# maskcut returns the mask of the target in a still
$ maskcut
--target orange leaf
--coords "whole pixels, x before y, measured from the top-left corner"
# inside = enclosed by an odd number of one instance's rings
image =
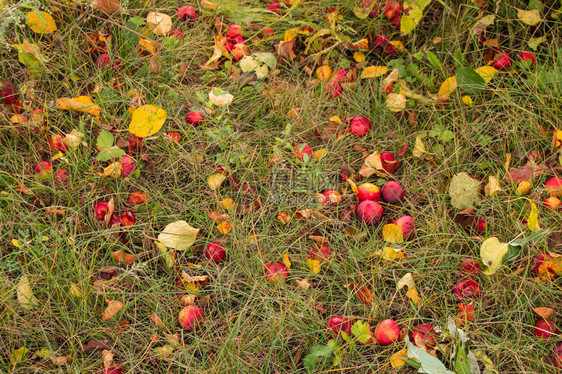
[[[114,300],[112,301],[106,301],[108,304],[102,315],[102,321],[106,321],[110,319],[121,310],[124,306],[122,302]]]
[[[552,308],[548,307],[536,307],[538,308],[533,308],[533,311],[539,316],[544,319],[548,319],[553,312],[556,311]]]
[[[474,302],[470,302],[470,303],[466,305],[462,303],[459,303],[458,306],[459,311],[457,317],[455,320],[457,327],[462,327],[468,322],[472,320],[474,316]]]
[[[221,234],[225,234],[229,233],[232,229],[232,225],[228,222],[227,221],[223,221],[217,225],[217,229]]]
[[[126,253],[120,250],[112,252],[112,256],[116,261],[120,263],[124,263],[125,265],[129,265],[134,262],[136,258],[134,255]]]

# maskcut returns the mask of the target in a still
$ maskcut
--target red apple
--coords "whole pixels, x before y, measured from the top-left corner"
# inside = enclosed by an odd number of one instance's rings
[[[123,226],[132,226],[134,225],[136,221],[136,217],[133,211],[127,209],[127,210],[124,211],[121,216],[121,221]]]
[[[386,49],[389,44],[391,46],[389,37],[383,34],[376,37],[373,43],[372,48],[375,53],[380,56],[384,53]]]
[[[561,200],[556,197],[550,196],[543,201],[543,204],[547,207],[551,209],[559,209],[562,204]]]
[[[68,174],[68,170],[64,168],[58,170],[57,171],[54,176],[54,179],[57,186],[66,186],[68,183],[69,179]]]
[[[510,68],[512,64],[512,59],[510,54],[506,52],[502,52],[504,54],[495,61],[494,62],[492,66],[496,69],[499,70],[506,70]]]
[[[284,278],[288,277],[288,270],[283,262],[276,262],[275,263],[271,263],[266,266],[266,274],[267,280],[271,283],[283,282]]]
[[[434,339],[437,335],[435,328],[433,324],[425,323],[427,324],[419,324],[415,327],[414,327],[410,333],[410,340],[415,343],[415,337],[418,336],[423,342],[427,347],[432,347],[436,345],[435,339]]]
[[[350,129],[351,134],[355,135],[359,137],[364,137],[369,132],[371,128],[371,124],[370,120],[366,117],[362,116],[356,116],[351,120]]]
[[[124,373],[124,369],[121,364],[111,363],[108,367],[103,369],[102,374],[122,374]]]
[[[281,9],[282,9],[282,5],[278,2],[272,2],[272,3],[268,5],[266,9],[278,15],[282,14],[283,13],[278,10]]]
[[[536,59],[534,54],[530,52],[521,52],[520,55],[521,60],[525,61],[529,66],[534,66],[536,62]]]
[[[326,190],[319,199],[319,203],[322,205],[330,206],[337,205],[341,202],[341,195],[338,191],[334,190]]]
[[[330,318],[327,323],[329,332],[332,332],[337,337],[341,332],[345,332],[347,335],[351,336],[351,327],[352,325],[350,320],[340,315],[337,315]]]
[[[555,336],[558,334],[558,330],[555,325],[553,321],[542,319],[543,318],[536,320],[534,332],[537,337],[542,338],[547,338]]]
[[[310,254],[310,258],[313,260],[317,260],[321,262],[330,260],[331,255],[331,251],[327,246],[318,244],[316,244],[311,247]]]
[[[383,185],[381,191],[382,199],[386,202],[392,204],[398,204],[402,200],[404,196],[404,192],[401,186],[398,182],[393,181],[389,181]]]
[[[181,21],[185,21],[189,20],[192,21],[196,19],[197,19],[197,14],[195,8],[192,6],[185,5],[178,8],[176,14],[180,20]]]
[[[206,248],[206,252],[205,254],[207,259],[214,262],[214,263],[218,263],[224,259],[226,254],[225,250],[224,249],[220,243],[216,242],[211,242],[213,243],[208,244]]]
[[[340,96],[343,92],[343,87],[340,85],[342,84],[328,84],[327,88],[328,88],[327,96],[331,98],[336,98]]]
[[[479,285],[475,281],[468,279],[457,283],[454,288],[453,292],[455,296],[461,299],[465,298],[480,297],[481,293],[481,289]]]
[[[406,215],[401,217],[394,221],[394,224],[400,227],[402,231],[404,240],[408,240],[412,238],[414,234],[415,228],[415,221],[413,217],[409,216]]]
[[[383,7],[383,12],[385,16],[388,20],[392,20],[394,18],[398,15],[398,17],[401,13],[403,9],[402,5],[399,1],[395,0],[391,0],[387,1],[384,8]]]
[[[479,261],[473,258],[465,258],[461,263],[460,272],[465,275],[474,274],[478,274],[482,273],[481,267]]]
[[[168,32],[168,36],[172,37],[183,38],[183,34],[181,30],[175,29],[173,29]]]
[[[382,166],[384,170],[390,174],[394,173],[399,164],[399,162],[395,160],[394,155],[390,152],[386,151],[382,153],[381,153],[379,157],[380,157]]]
[[[338,69],[332,76],[332,77],[331,81],[335,84],[337,84],[344,83],[348,81],[348,71],[344,69]]]
[[[203,317],[203,310],[199,307],[195,305],[189,305],[184,308],[179,312],[178,319],[179,323],[181,327],[187,330],[191,330],[200,325],[202,321]]]
[[[312,150],[306,143],[302,143],[295,146],[293,152],[299,160],[304,161],[305,157],[306,154],[307,158],[307,161],[311,159],[312,157]]]
[[[94,213],[97,220],[100,221],[104,221],[106,215],[108,211],[108,202],[106,201],[96,201],[93,206]]]
[[[233,56],[234,60],[236,60],[236,61],[241,59],[245,56],[249,55],[249,51],[248,48],[245,43],[235,43],[233,47],[231,51],[230,51]]]
[[[136,166],[134,159],[129,156],[125,154],[121,156],[121,167],[122,165],[121,175],[122,177],[126,177],[130,175],[134,170]]]
[[[487,227],[487,223],[482,219],[481,218],[477,218],[477,220],[475,226],[474,226],[476,231],[480,233],[484,233],[485,232]]]
[[[380,204],[374,201],[370,200],[365,200],[358,204],[356,209],[356,213],[359,219],[367,224],[374,225],[379,223],[382,217],[383,213],[383,209]]]
[[[239,24],[231,24],[228,28],[226,35],[229,38],[233,38],[239,36],[243,36],[242,34],[242,30]]]
[[[4,81],[6,82],[2,82],[2,86],[0,88],[0,101],[1,99],[4,104],[12,105],[16,104],[17,99],[18,101],[18,96],[17,91],[15,87],[12,83],[8,82]]]
[[[357,197],[360,201],[371,200],[378,201],[380,198],[380,191],[379,187],[374,184],[370,183],[364,183],[357,187]]]
[[[48,142],[50,147],[59,151],[64,151],[69,147],[62,141],[65,137],[64,135],[58,134],[54,134],[49,137]]]
[[[203,116],[201,112],[197,111],[191,111],[185,115],[185,121],[189,124],[193,125],[195,127],[199,126],[203,121]]]
[[[34,169],[35,173],[40,174],[38,175],[45,176],[50,175],[53,171],[51,163],[47,161],[43,161],[35,165]]]
[[[383,346],[387,346],[398,340],[400,336],[400,329],[398,325],[393,319],[387,319],[380,322],[375,329],[375,337],[379,343]]]
[[[562,178],[556,177],[552,177],[545,182],[545,187],[546,191],[551,195],[549,196],[558,197],[559,197],[562,191]]]
[[[552,358],[553,365],[560,369],[562,369],[562,341],[555,346],[555,347],[553,351]]]

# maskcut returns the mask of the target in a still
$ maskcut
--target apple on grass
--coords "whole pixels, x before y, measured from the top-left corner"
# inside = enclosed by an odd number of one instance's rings
[[[398,325],[393,319],[387,319],[382,321],[376,326],[375,331],[375,337],[379,343],[383,346],[387,346],[395,342],[399,339],[400,335],[400,329]]]
[[[357,197],[360,201],[364,201],[369,200],[378,201],[380,198],[380,191],[379,187],[374,184],[366,182],[357,187]]]
[[[345,332],[347,335],[351,336],[351,327],[352,325],[350,320],[340,315],[337,315],[330,318],[327,323],[328,327],[328,330],[336,336],[340,335],[341,332]]]
[[[357,205],[356,212],[359,219],[367,224],[374,225],[379,223],[382,217],[383,213],[383,209],[380,204],[374,201],[370,200],[366,200]]]
[[[289,276],[288,270],[284,263],[280,262],[273,262],[266,265],[266,277],[269,282],[272,283],[284,282],[284,279]]]
[[[404,197],[404,192],[402,186],[397,182],[393,181],[389,181],[382,186],[381,193],[382,199],[386,202],[392,204],[398,204]]]
[[[226,252],[220,243],[216,242],[213,242],[207,245],[205,254],[207,259],[215,263],[217,263],[221,262],[224,258],[226,254]]]
[[[200,325],[202,321],[203,317],[203,310],[199,307],[195,305],[189,305],[182,309],[179,313],[178,317],[178,321],[181,327],[187,330],[191,330]]]

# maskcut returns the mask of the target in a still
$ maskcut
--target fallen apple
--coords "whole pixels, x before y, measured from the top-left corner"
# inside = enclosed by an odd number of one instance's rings
[[[551,209],[559,209],[562,204],[562,201],[557,197],[551,196],[543,200],[543,204],[547,207]]]
[[[503,52],[503,55],[496,60],[492,65],[495,69],[500,70],[506,70],[510,68],[512,64],[512,59],[510,54],[506,52]]]
[[[366,117],[362,116],[356,116],[351,120],[350,127],[350,133],[359,137],[363,137],[367,135],[371,128],[371,124],[370,120]]]
[[[245,43],[235,43],[233,47],[231,51],[230,51],[235,61],[242,59],[245,56],[249,56],[249,50]]]
[[[327,81],[331,78],[332,74],[332,72],[331,68],[327,65],[323,65],[319,67],[318,67],[315,73],[316,78],[321,81]]]
[[[387,346],[395,342],[399,339],[400,335],[400,329],[398,325],[393,319],[387,319],[382,321],[376,326],[374,334],[378,342],[383,346]]]
[[[468,279],[469,280],[464,280],[457,283],[454,288],[453,292],[456,297],[461,299],[468,298],[476,297],[480,297],[481,293],[481,289],[479,285],[475,281]]]
[[[285,13],[279,10],[282,9],[282,5],[278,2],[272,2],[272,3],[268,5],[266,9],[278,15],[284,14]]]
[[[203,116],[201,112],[197,111],[191,111],[186,114],[185,119],[186,123],[193,125],[195,127],[199,126],[203,121]]]
[[[465,258],[461,263],[460,270],[461,274],[465,275],[480,274],[482,273],[482,270],[479,261],[473,258]]]
[[[341,195],[338,191],[334,190],[327,190],[322,194],[318,200],[319,200],[319,204],[329,206],[338,205],[341,201],[342,200]]]
[[[58,134],[54,134],[49,137],[48,142],[50,147],[54,149],[62,152],[66,150],[68,147],[63,141],[65,137],[64,135]]]
[[[122,177],[126,177],[130,175],[134,170],[136,166],[134,159],[129,156],[125,154],[121,156],[121,165],[122,169],[121,170],[121,175]]]
[[[35,165],[34,169],[35,173],[39,175],[44,176],[50,175],[53,171],[51,163],[47,161],[43,161]]]
[[[435,330],[435,326],[433,324],[425,323],[423,324],[419,324],[411,330],[409,335],[412,342],[416,342],[416,335],[427,347],[434,347],[436,344],[435,338],[438,336]]]
[[[392,204],[398,204],[404,197],[404,192],[402,186],[397,182],[393,181],[389,181],[382,186],[381,193],[382,199],[386,202]]]
[[[554,322],[546,319],[538,319],[535,323],[535,327],[534,332],[537,337],[542,338],[549,338],[557,335],[559,331],[558,330],[555,325]]]
[[[216,242],[212,242],[207,245],[205,254],[207,259],[214,262],[214,263],[218,263],[224,259],[226,255],[226,252],[220,243]]]
[[[534,54],[530,52],[525,52],[525,51],[520,53],[519,57],[529,65],[527,66],[534,66],[536,62],[536,58]]]
[[[179,312],[178,319],[179,323],[181,327],[187,330],[191,330],[200,325],[202,321],[203,317],[203,310],[199,307],[195,305],[189,305],[184,308]]]
[[[383,209],[381,205],[374,201],[370,200],[365,200],[358,204],[356,209],[356,213],[359,219],[367,224],[374,225],[379,223],[382,217],[383,213]]]
[[[241,26],[237,24],[230,24],[227,30],[226,36],[229,38],[233,38],[239,36],[243,36]]]
[[[415,221],[413,217],[409,216],[406,215],[399,218],[394,221],[394,224],[400,227],[401,228],[404,240],[408,240],[412,238],[414,234],[415,228]]]
[[[329,331],[336,336],[340,335],[341,332],[345,332],[347,335],[351,336],[351,327],[352,325],[350,320],[340,315],[337,315],[330,318],[327,323]]]
[[[102,374],[122,374],[124,373],[124,369],[122,365],[114,363],[112,363],[102,370]]]
[[[394,156],[391,152],[385,151],[380,154],[381,163],[384,170],[390,174],[393,174],[399,164],[399,162],[395,160]]]
[[[266,265],[266,278],[270,283],[274,283],[283,282],[284,278],[288,277],[288,270],[284,263],[280,262],[270,263],[270,264]]]
[[[562,191],[562,178],[556,177],[552,177],[545,182],[545,188],[548,193],[553,197],[559,197]]]
[[[186,5],[179,7],[176,12],[176,14],[178,17],[180,21],[185,21],[189,20],[192,21],[197,19],[197,14],[195,9],[193,6]]]
[[[313,260],[317,260],[321,262],[327,261],[330,259],[331,255],[331,251],[326,245],[316,244],[311,247],[310,254],[310,258]]]
[[[374,184],[366,182],[357,187],[357,198],[361,201],[369,200],[378,201],[380,198],[380,191],[379,187]]]

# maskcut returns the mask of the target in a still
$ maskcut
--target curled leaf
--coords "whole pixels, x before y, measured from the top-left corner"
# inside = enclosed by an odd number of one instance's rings
[[[495,176],[489,176],[489,180],[488,184],[484,187],[485,195],[488,197],[494,196],[498,194],[498,193],[502,191],[502,189],[498,180]]]
[[[538,210],[536,205],[532,202],[530,202],[531,206],[531,209],[528,217],[527,218],[527,225],[532,232],[534,232],[540,230],[540,227],[538,221]]]

